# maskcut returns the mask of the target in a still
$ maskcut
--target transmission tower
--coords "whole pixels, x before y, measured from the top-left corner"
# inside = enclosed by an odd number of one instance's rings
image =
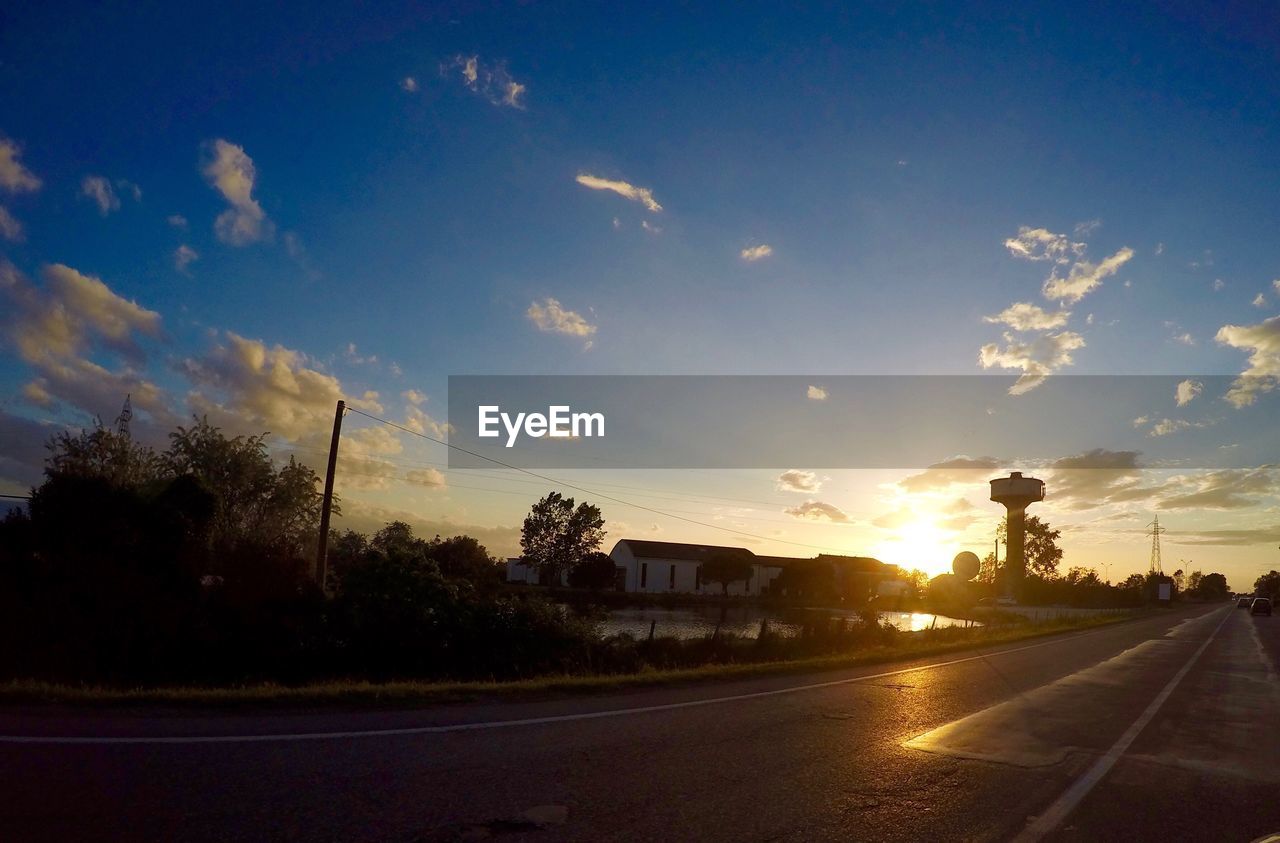
[[[115,422],[118,435],[126,437],[130,437],[130,422],[132,418],[131,398],[131,394],[127,395],[121,411]]]
[[[1160,526],[1158,520],[1158,515],[1156,515],[1152,523],[1147,525],[1150,529],[1149,535],[1151,536],[1152,542],[1149,570],[1150,574],[1162,574],[1160,535],[1165,532],[1165,528]]]

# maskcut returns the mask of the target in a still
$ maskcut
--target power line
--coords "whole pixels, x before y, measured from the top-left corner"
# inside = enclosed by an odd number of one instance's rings
[[[612,483],[598,483],[599,488],[624,490],[638,492],[640,497],[697,502],[703,501],[718,504],[722,502],[752,504],[774,508],[780,502],[749,499]],[[466,472],[465,476],[489,477],[507,482],[530,483],[534,481],[517,480],[491,470],[472,468],[449,467],[449,463],[429,460],[406,460],[396,456],[377,454],[366,451],[354,451],[347,459],[357,458],[369,463],[383,463],[398,467],[419,468],[444,468],[452,472]],[[327,456],[328,450],[294,444],[279,436],[278,446],[284,451],[304,452]],[[432,443],[440,443],[432,438]]]
[[[702,504],[727,510],[737,510],[775,512],[779,503],[673,492],[666,494],[649,494],[638,492],[633,496],[678,502],[684,504]],[[526,484],[545,487],[549,484],[545,481],[515,478],[497,472],[478,469],[456,469],[448,469],[453,473],[461,473],[462,478],[490,479],[506,483]],[[365,458],[359,455],[347,458],[348,464],[355,463],[371,467],[382,466],[394,468],[418,465],[413,463],[396,462],[378,457]],[[401,479],[412,484],[423,486],[431,485],[398,477],[390,473],[384,474],[373,472],[356,472],[345,468],[343,474],[391,479]],[[505,492],[510,490],[493,489],[481,486],[471,486],[455,482],[450,478],[447,488],[471,489],[485,491]],[[643,487],[631,487],[603,483],[596,486],[606,489],[639,489]],[[765,519],[778,523],[794,524],[794,522],[780,519]],[[564,481],[556,480],[553,485],[563,485]],[[694,514],[720,514],[716,513],[695,512]],[[738,502],[753,504],[742,507]]]
[[[694,525],[757,539],[822,551],[839,550],[833,546],[821,546],[764,536],[746,531],[695,520],[641,504],[638,504],[534,472],[435,438],[382,418],[376,416],[348,405],[347,410],[451,449],[539,479],[551,484],[571,489],[622,505]]]
[[[528,493],[522,490],[494,488],[456,483],[451,480],[447,484],[435,486],[405,481],[428,490],[433,489],[444,491],[458,489],[524,497],[527,499]],[[383,480],[400,479],[389,475],[372,472],[362,472],[344,468],[340,473],[338,480],[343,476],[364,477]],[[495,478],[504,482],[527,483],[545,488],[554,488],[566,484],[510,478]],[[796,522],[789,520],[752,516],[749,520],[794,526]],[[678,513],[701,516],[716,515],[716,513],[688,510],[668,510],[664,514]],[[739,516],[725,515],[726,518]]]

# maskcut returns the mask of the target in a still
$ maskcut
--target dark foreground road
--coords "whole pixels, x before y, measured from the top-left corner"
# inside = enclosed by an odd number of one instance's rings
[[[1178,840],[1249,841],[1280,828],[1280,621],[1224,607],[1175,609],[1159,617],[1007,647],[867,669],[574,700],[395,712],[235,715],[11,711],[0,715],[0,840],[442,840],[496,837],[512,840]]]

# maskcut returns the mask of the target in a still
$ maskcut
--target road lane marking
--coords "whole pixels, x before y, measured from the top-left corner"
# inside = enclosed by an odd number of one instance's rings
[[[1215,637],[1227,620],[1233,616],[1232,606],[1224,610],[1224,616],[1182,667],[1108,751],[1057,799],[1015,838],[1015,843],[1035,843],[1054,831],[1106,775],[1155,716]]]
[[[78,736],[0,735],[0,744],[71,745],[200,744],[282,742],[438,734],[551,724],[644,714],[779,696],[931,670],[1064,643],[1110,630],[1106,627],[1018,647],[930,664],[867,675],[769,690],[656,705],[530,718],[428,726],[321,732],[236,735],[162,736]]]

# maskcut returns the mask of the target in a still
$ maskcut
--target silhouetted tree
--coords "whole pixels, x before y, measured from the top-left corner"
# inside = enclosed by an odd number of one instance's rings
[[[472,537],[463,535],[442,539],[439,535],[430,543],[427,549],[428,556],[435,561],[444,576],[466,579],[475,583],[487,585],[497,583],[502,569],[500,563],[490,555],[485,547]]]
[[[161,479],[169,475],[163,460],[149,447],[134,441],[130,436],[105,428],[99,423],[92,429],[81,430],[77,435],[64,431],[54,435],[46,446],[50,452],[46,462],[45,477],[62,476],[96,477],[104,479],[114,487],[136,489]]]
[[[1134,573],[1125,578],[1117,587],[1126,590],[1134,590],[1141,591],[1146,582],[1146,578],[1142,574]]]
[[[163,456],[164,464],[172,475],[191,475],[214,494],[215,504],[211,540],[215,547],[227,549],[244,540],[289,548],[292,553],[302,555],[308,552],[317,534],[322,499],[317,473],[292,458],[277,470],[267,450],[264,434],[229,438],[205,419],[198,419],[192,427],[179,427],[170,436],[170,447]]]
[[[1280,598],[1280,572],[1273,569],[1257,578],[1254,584],[1254,593],[1259,596],[1265,596],[1270,597],[1273,601]]]
[[[1035,574],[1048,578],[1057,577],[1057,570],[1064,553],[1057,543],[1062,531],[1051,529],[1047,522],[1043,522],[1036,516],[1025,516],[1024,556],[1028,574]],[[1001,543],[1007,543],[1007,518],[1001,520],[997,528],[997,537]]]
[[[1225,576],[1221,573],[1213,572],[1200,577],[1194,590],[1198,598],[1206,600],[1216,600],[1225,599],[1229,593],[1229,587]]]
[[[575,588],[584,588],[596,591],[610,588],[614,585],[617,568],[612,558],[607,554],[597,551],[589,554],[578,564],[569,571],[568,578],[569,585]]]
[[[749,557],[744,554],[730,551],[715,551],[701,565],[701,576],[703,581],[720,584],[722,588],[722,595],[727,596],[729,585],[737,581],[748,582],[753,572],[753,567]]]
[[[981,559],[979,572],[976,578],[977,582],[992,584],[996,581],[998,561],[994,552],[989,552]]]
[[[387,556],[426,556],[427,542],[415,536],[410,525],[402,521],[392,521],[376,532],[369,543],[372,548]]]
[[[551,492],[536,503],[523,524],[521,542],[524,561],[535,569],[544,583],[558,583],[562,572],[569,571],[590,553],[598,549],[604,537],[603,520],[599,508],[585,502],[575,507],[575,499],[563,497],[559,492]]]

